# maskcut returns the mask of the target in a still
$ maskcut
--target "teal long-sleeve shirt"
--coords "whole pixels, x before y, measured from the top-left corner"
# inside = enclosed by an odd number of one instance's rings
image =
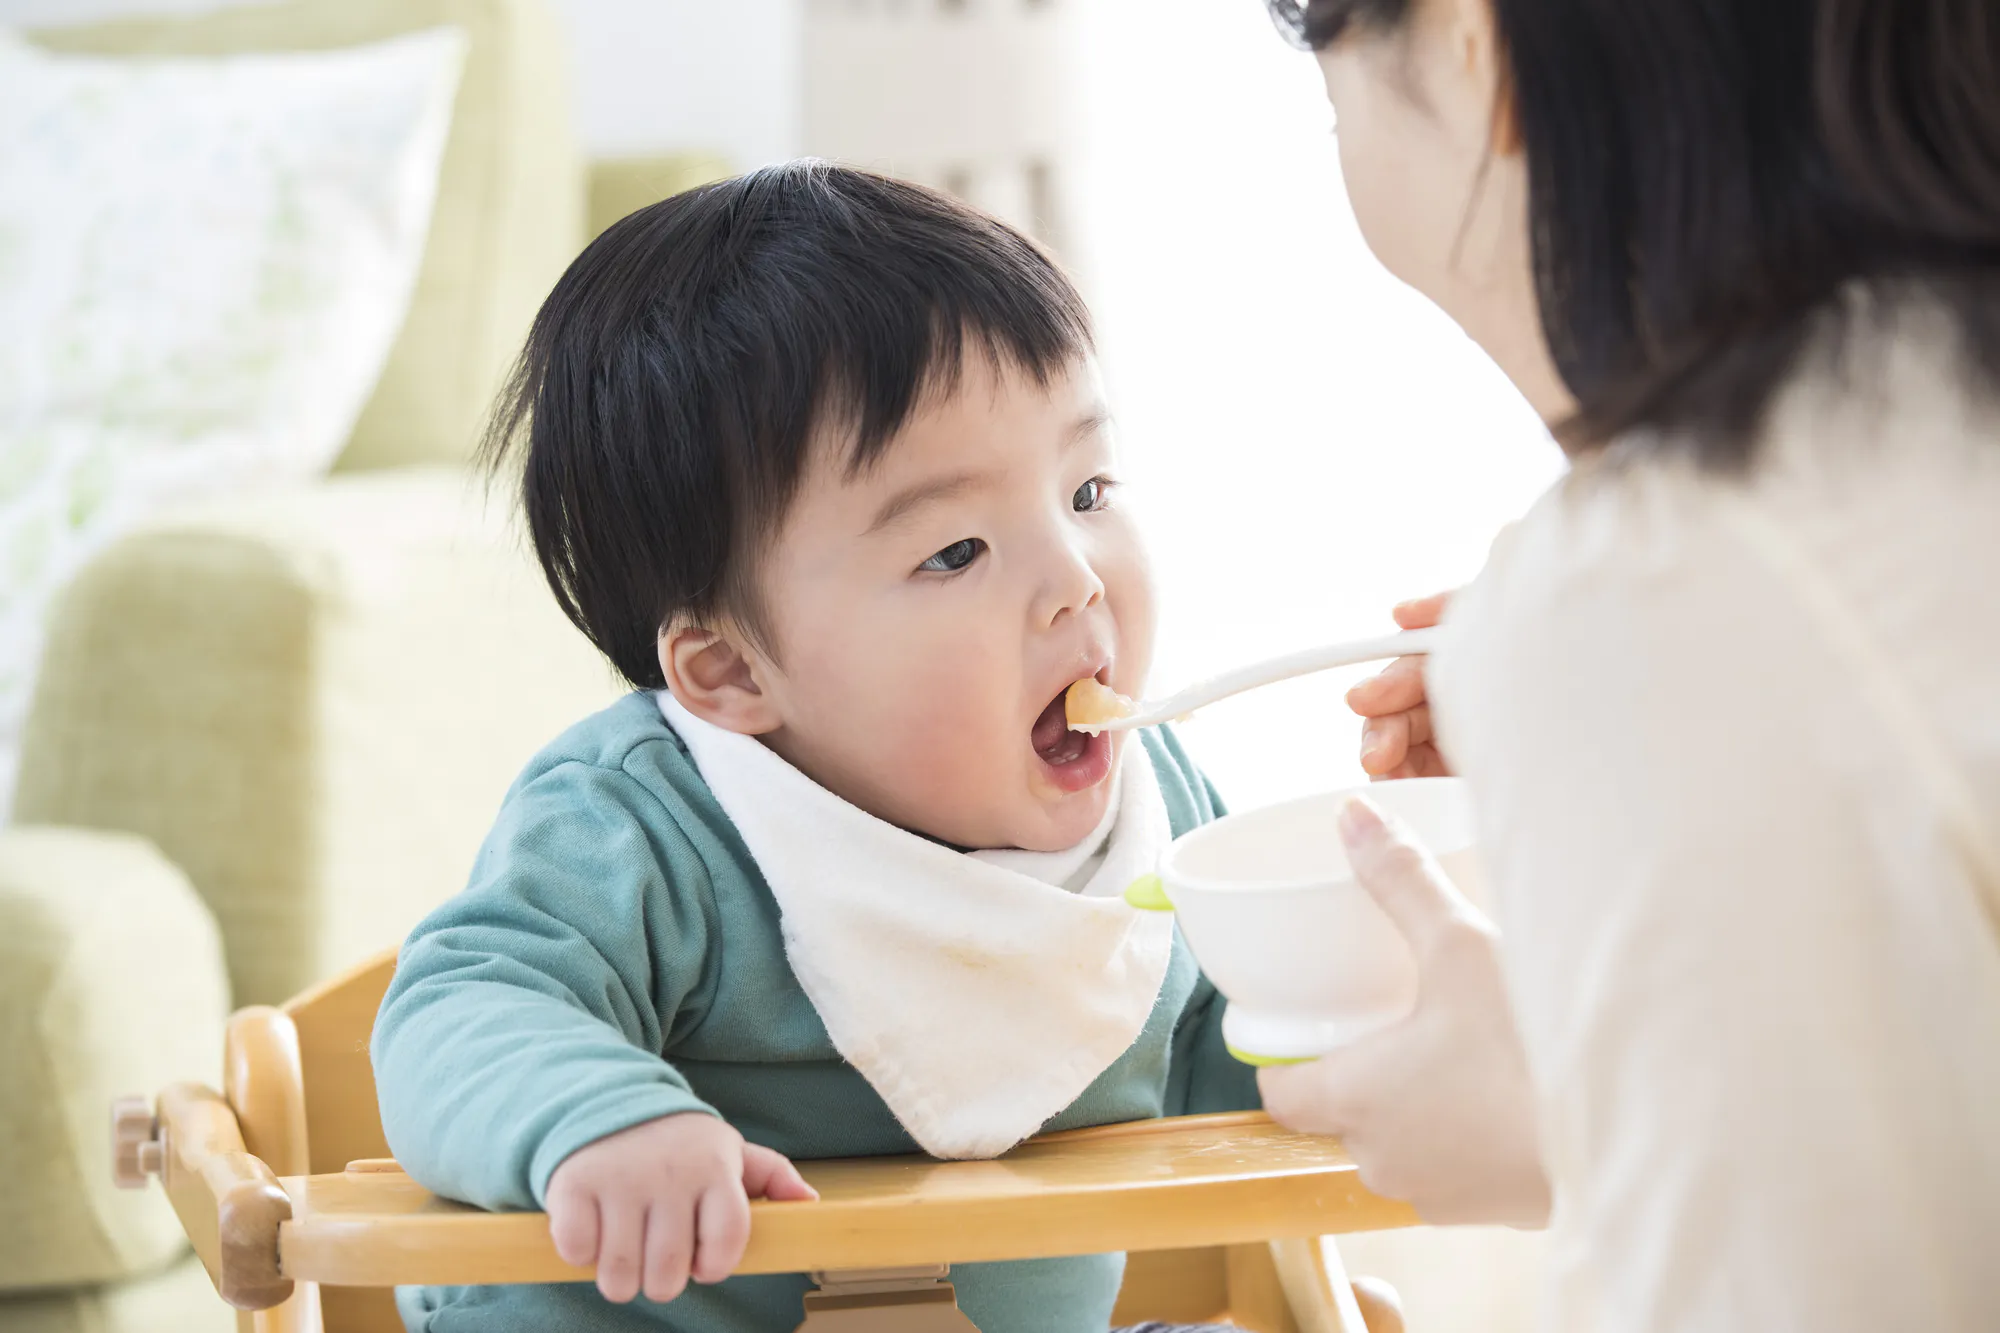
[[[407,941],[374,1030],[372,1053],[388,1144],[412,1176],[437,1193],[493,1209],[542,1208],[554,1169],[581,1146],[649,1119],[690,1110],[718,1114],[750,1140],[797,1159],[913,1153],[919,1149],[863,1077],[840,1057],[786,961],[777,904],[748,851],[650,696],[636,693],[574,727],[532,761],[508,794],[464,890],[419,925]],[[684,1333],[792,1333],[802,1316],[803,1275],[735,1277],[664,1304],[611,1305],[588,1284],[407,1289],[398,1295],[407,1326],[428,1333],[554,1329]],[[1179,940],[1150,1021],[1133,1046],[1047,1127],[1057,1129],[1257,1105],[1253,1073],[1226,1055],[1219,1032],[1223,1003]],[[960,1305],[985,1333],[1103,1333],[1122,1273],[1122,1255],[956,1266]],[[1178,834],[1220,815],[1220,802],[1168,731],[1141,733]]]

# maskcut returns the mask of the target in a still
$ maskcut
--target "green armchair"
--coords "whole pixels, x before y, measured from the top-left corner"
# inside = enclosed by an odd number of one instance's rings
[[[437,24],[457,24],[471,40],[424,262],[407,323],[334,474],[283,495],[180,511],[127,537],[87,568],[58,603],[25,741],[12,827],[0,832],[0,1175],[0,1332],[176,1333],[233,1327],[158,1193],[109,1190],[108,1098],[219,1070],[222,1023],[229,1006],[278,1001],[399,938],[428,909],[458,888],[506,784],[542,742],[617,692],[611,672],[556,611],[510,517],[510,496],[489,494],[465,465],[489,403],[543,295],[595,225],[722,170],[704,157],[585,164],[572,134],[563,42],[539,0],[291,0],[193,17],[139,20],[35,34],[50,48],[105,53],[210,53],[351,45]]]

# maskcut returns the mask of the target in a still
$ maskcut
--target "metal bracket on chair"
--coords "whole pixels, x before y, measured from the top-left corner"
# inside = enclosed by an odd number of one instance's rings
[[[816,1289],[804,1296],[805,1319],[796,1333],[979,1333],[976,1327],[958,1308],[947,1264],[904,1268],[864,1269],[811,1273]]]

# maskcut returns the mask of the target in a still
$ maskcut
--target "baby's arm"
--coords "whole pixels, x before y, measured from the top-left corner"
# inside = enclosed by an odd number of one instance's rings
[[[612,1299],[629,1299],[642,1286],[659,1300],[678,1293],[690,1265],[707,1281],[734,1268],[748,1231],[747,1186],[770,1187],[774,1197],[799,1197],[804,1187],[781,1157],[745,1144],[658,1054],[705,987],[714,926],[706,869],[639,783],[618,771],[570,762],[535,777],[511,794],[481,854],[468,889],[428,919],[408,940],[376,1025],[372,1050],[384,1124],[391,1148],[412,1175],[440,1193],[491,1208],[546,1207],[564,1257],[600,1268],[600,1286]]]

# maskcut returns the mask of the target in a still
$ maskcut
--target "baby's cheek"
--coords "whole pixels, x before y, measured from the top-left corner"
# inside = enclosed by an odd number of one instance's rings
[[[1153,652],[1157,621],[1156,592],[1149,557],[1134,533],[1128,541],[1122,541],[1099,562],[1100,576],[1105,583],[1107,603],[1117,625],[1118,653],[1115,682],[1123,691],[1137,695],[1144,690]]]
[[[1017,672],[1008,673],[1003,682],[990,654],[955,654],[916,675],[910,693],[900,701],[898,711],[910,719],[910,739],[946,766],[986,762],[1006,730],[1017,729],[1013,719],[1021,710]]]
[[[990,806],[994,788],[1019,772],[1021,755],[1029,745],[1018,673],[998,670],[993,653],[945,654],[944,659],[911,675],[908,692],[897,702],[894,747],[898,768],[911,785],[911,798],[933,808]]]

